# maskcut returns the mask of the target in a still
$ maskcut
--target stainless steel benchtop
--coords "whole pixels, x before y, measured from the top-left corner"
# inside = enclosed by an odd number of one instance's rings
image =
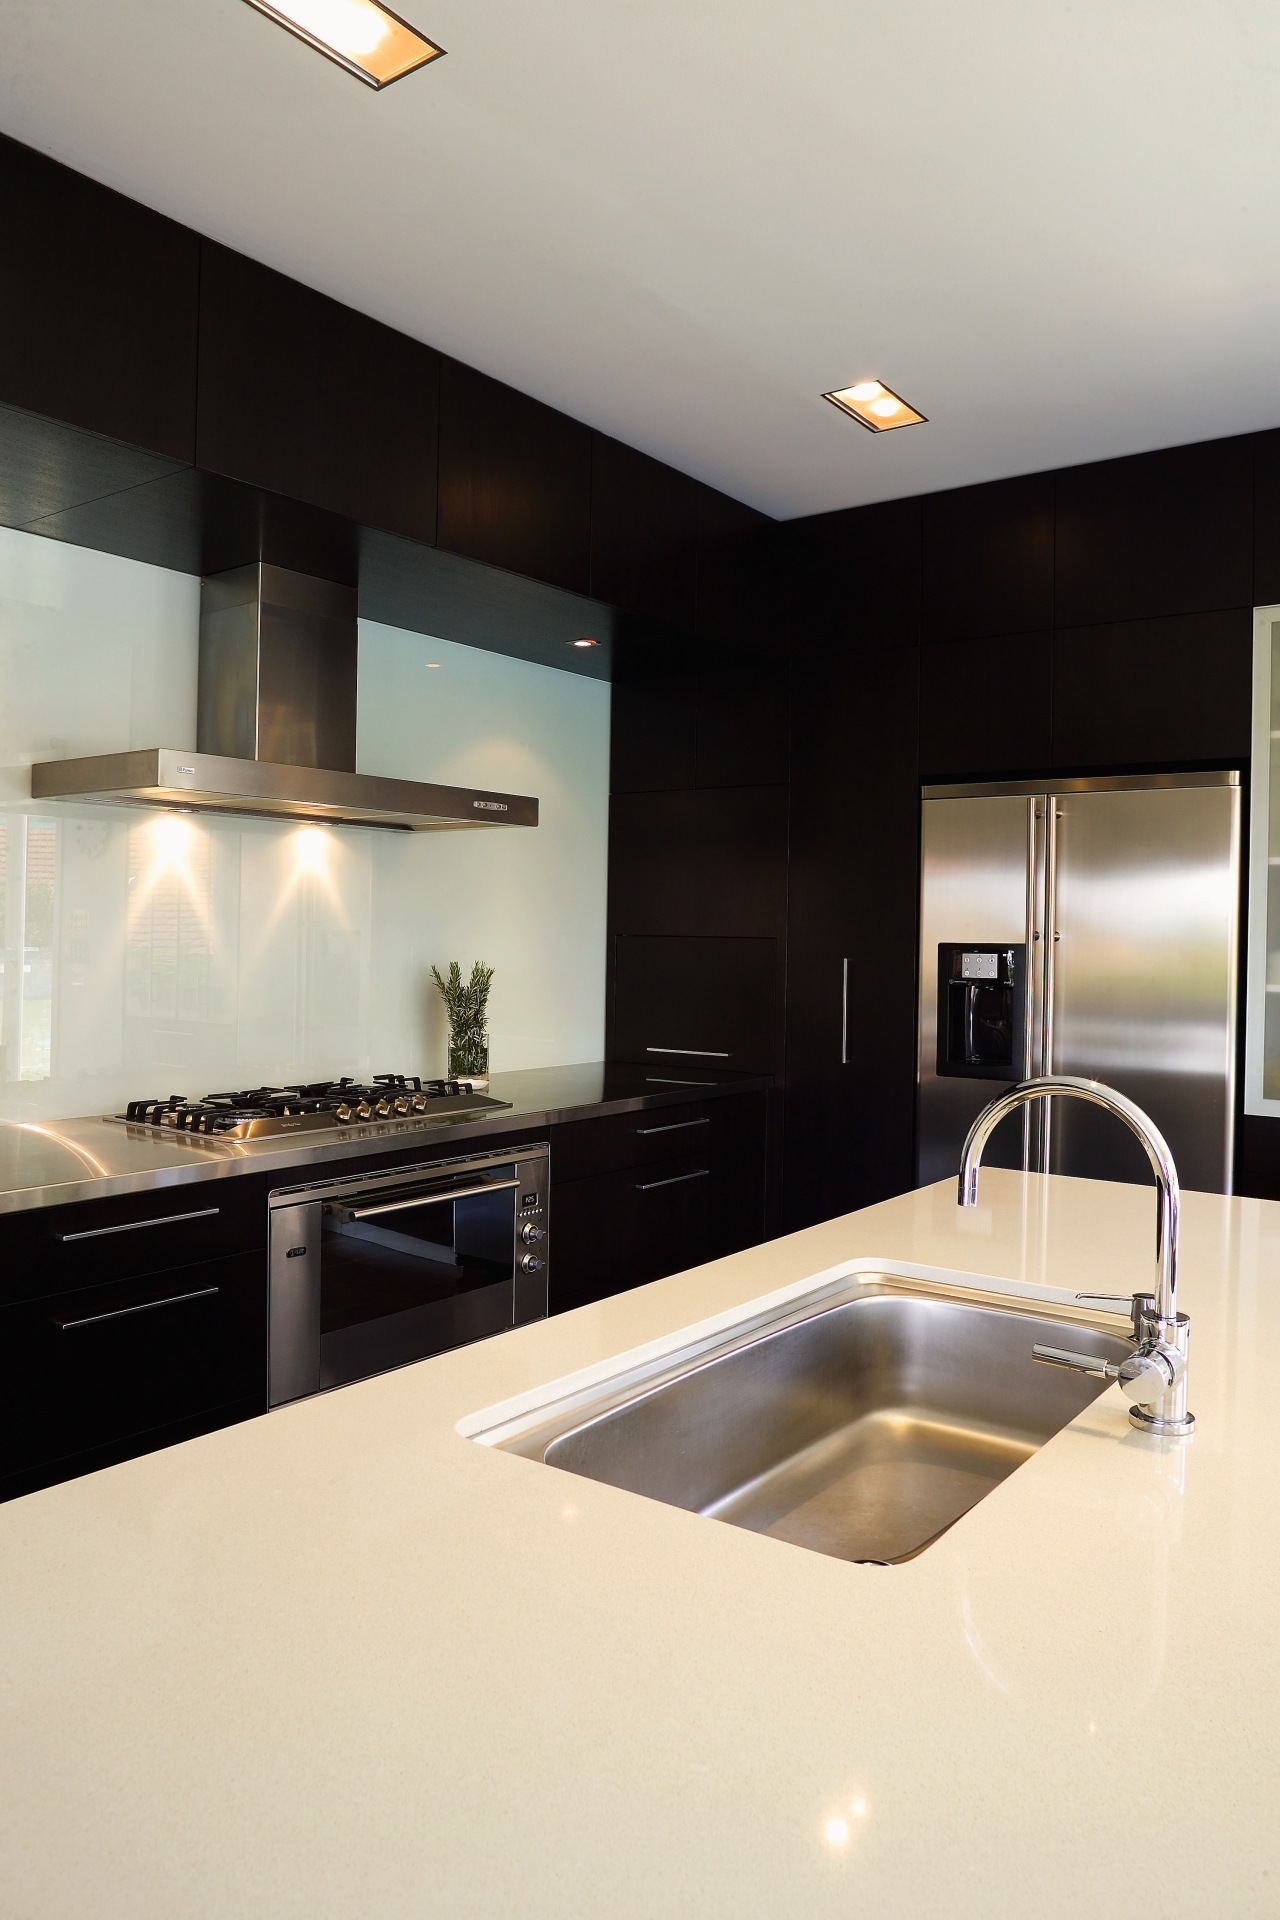
[[[415,1118],[334,1130],[301,1147],[295,1137],[247,1141],[191,1137],[160,1140],[153,1131],[104,1121],[101,1117],[0,1122],[0,1213],[139,1192],[248,1173],[300,1169],[393,1149],[466,1150],[469,1144],[520,1130],[537,1130],[555,1124],[733,1093],[767,1089],[768,1078],[723,1077],[691,1071],[683,1080],[647,1075],[643,1068],[590,1063],[492,1075],[490,1089],[493,1097],[512,1102],[510,1109],[423,1124]]]

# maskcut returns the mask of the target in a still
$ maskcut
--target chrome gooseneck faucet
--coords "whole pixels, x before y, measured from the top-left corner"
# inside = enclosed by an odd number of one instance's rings
[[[1176,1307],[1180,1187],[1169,1145],[1147,1114],[1127,1097],[1097,1081],[1069,1076],[1047,1075],[1019,1083],[990,1103],[972,1124],[964,1145],[958,1185],[958,1205],[976,1206],[982,1154],[992,1131],[1005,1117],[1039,1098],[1077,1097],[1113,1113],[1128,1125],[1147,1153],[1157,1184],[1155,1292],[1133,1294],[1131,1312],[1136,1351],[1118,1366],[1091,1356],[1043,1346],[1032,1347],[1035,1360],[1117,1380],[1130,1405],[1130,1419],[1135,1426],[1150,1433],[1184,1435],[1194,1428],[1194,1418],[1187,1410],[1188,1319]],[[1079,1299],[1107,1299],[1111,1296],[1080,1294]]]

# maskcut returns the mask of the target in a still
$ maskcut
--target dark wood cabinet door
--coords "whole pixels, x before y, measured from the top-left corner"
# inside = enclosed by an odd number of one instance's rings
[[[650,1073],[696,1083],[698,1071],[776,1073],[781,1065],[781,1018],[778,943],[774,939],[620,936],[615,937],[610,1058],[645,1066]]]
[[[611,793],[633,793],[689,789],[695,784],[697,744],[697,684],[696,661],[689,638],[633,621],[623,622],[614,644],[610,776]]]
[[[1113,768],[1232,759],[1245,764],[1250,752],[1252,685],[1252,621],[1250,609],[1227,611],[1059,631],[1054,638],[1053,683],[1053,764],[1063,769]]]
[[[1007,634],[997,638],[923,646],[921,653],[920,720],[920,770],[923,781],[1016,776],[1034,777],[1051,764],[1053,634],[1048,632]]]
[[[186,463],[195,457],[199,240],[195,233],[7,138],[0,136],[0,258],[5,290],[0,303],[0,400]]]
[[[563,1182],[552,1190],[555,1246],[550,1275],[550,1312],[562,1312],[689,1268],[757,1243],[764,1235],[764,1135],[756,1146],[730,1154],[705,1153],[679,1156],[654,1165]]]
[[[1062,628],[1145,619],[1251,605],[1253,538],[1253,441],[1240,437],[1066,469],[1056,475],[1055,625]]]
[[[4,1392],[0,1396],[0,1492],[34,1473],[57,1479],[79,1470],[77,1462],[106,1451],[146,1451],[147,1439],[235,1405],[243,1412],[266,1410],[267,1288],[265,1256],[255,1252],[76,1289],[0,1309],[0,1350],[3,1354]]]
[[[776,650],[786,602],[781,572],[779,529],[766,515],[706,485],[700,490],[696,629],[700,637],[728,642],[740,649],[750,646],[768,652]]]
[[[584,594],[590,592],[590,552],[592,432],[559,412],[456,361],[444,357],[441,368],[438,542],[450,551]]]
[[[198,457],[201,467],[367,524],[430,543],[435,539],[439,356],[432,349],[227,248],[206,241],[202,251]]]
[[[701,642],[697,694],[696,735],[696,784],[700,787],[782,786],[787,782],[790,750],[789,724],[790,676],[786,660],[765,658],[722,642]]]
[[[788,1231],[887,1197],[913,1184],[916,936],[918,885],[919,789],[916,756],[916,711],[919,663],[914,619],[882,623],[797,662],[795,686],[787,1007],[783,1222]]]
[[[697,482],[641,452],[599,433],[593,437],[591,505],[591,593],[625,611],[692,630],[695,616],[700,489]]]
[[[746,787],[613,795],[610,824],[610,925],[618,933],[784,936],[787,875],[787,796],[785,787]]]
[[[922,630],[925,644],[1031,633],[1053,626],[1054,560],[1054,480],[1051,474],[1037,474],[926,496],[922,510]]]

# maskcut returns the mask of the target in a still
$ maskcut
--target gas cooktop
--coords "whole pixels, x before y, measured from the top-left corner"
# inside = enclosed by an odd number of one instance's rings
[[[158,1131],[165,1130],[240,1140],[399,1121],[427,1124],[465,1114],[510,1108],[511,1104],[477,1092],[469,1081],[423,1080],[419,1077],[383,1073],[364,1086],[349,1078],[283,1088],[268,1087],[210,1095],[194,1102],[181,1095],[129,1102],[125,1114],[106,1116],[109,1120]]]

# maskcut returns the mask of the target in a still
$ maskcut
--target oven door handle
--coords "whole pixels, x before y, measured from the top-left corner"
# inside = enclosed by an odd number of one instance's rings
[[[367,1206],[346,1206],[332,1203],[325,1209],[344,1222],[355,1222],[428,1204],[450,1202],[484,1194],[515,1189],[522,1184],[518,1178],[499,1181],[484,1181],[474,1185],[443,1190],[420,1190],[411,1197]]]

